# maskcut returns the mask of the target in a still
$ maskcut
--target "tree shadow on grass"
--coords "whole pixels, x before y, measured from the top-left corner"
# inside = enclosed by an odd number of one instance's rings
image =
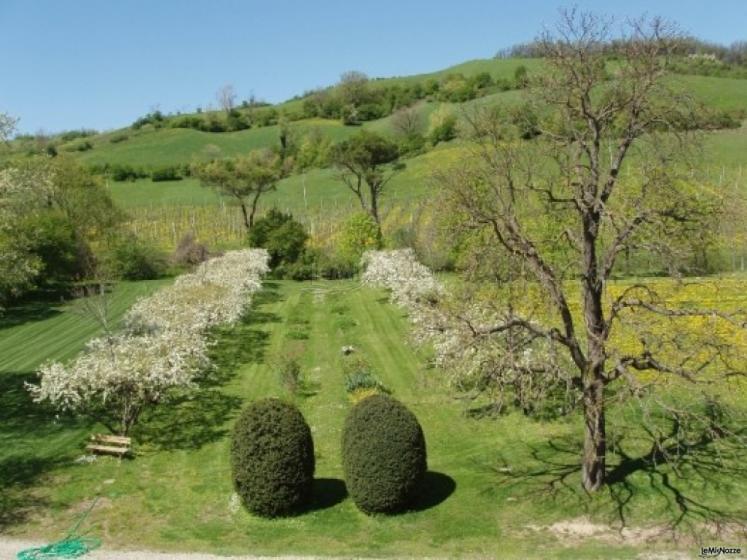
[[[90,425],[85,421],[65,416],[58,416],[54,410],[45,405],[34,403],[24,383],[39,381],[34,373],[26,372],[7,372],[0,372],[0,532],[7,527],[23,523],[32,509],[46,505],[46,501],[32,491],[32,487],[53,470],[70,464],[73,456],[79,449],[60,451],[51,454],[49,449],[55,449],[58,437]]]
[[[140,444],[153,445],[164,450],[187,449],[198,449],[207,444],[219,440],[227,435],[226,421],[241,407],[242,398],[226,394],[217,389],[201,388],[163,406],[153,408],[135,431],[135,438]]]
[[[54,306],[61,302],[53,302],[41,300],[20,303],[12,306],[4,310],[0,316],[0,331],[9,328],[21,325],[26,323],[39,321],[50,318],[62,312]]]
[[[640,435],[632,435],[624,430],[609,444],[606,487],[594,496],[608,496],[608,500],[594,499],[582,489],[580,460],[583,442],[570,436],[559,437],[540,444],[522,443],[523,453],[511,462],[503,460],[489,468],[498,475],[498,489],[514,498],[551,500],[581,514],[598,513],[610,518],[612,524],[620,529],[629,527],[631,516],[642,511],[658,515],[664,532],[669,532],[674,539],[686,535],[700,543],[705,528],[719,533],[723,529],[741,525],[747,520],[747,511],[742,504],[736,503],[734,508],[727,507],[731,495],[741,492],[737,484],[747,477],[747,468],[739,458],[742,454],[743,442],[739,434],[732,432],[730,438],[721,438],[709,429],[695,436],[691,431],[686,436],[675,423],[665,436],[648,432],[651,439],[648,450],[641,451]],[[713,503],[714,492],[721,496],[719,502]],[[636,452],[626,450],[628,443]]]
[[[453,494],[456,489],[456,481],[451,477],[443,473],[432,471],[428,471],[425,476],[421,491],[416,502],[411,506],[411,511],[424,511],[436,507],[448,499]]]
[[[51,457],[31,457],[15,455],[0,460],[0,486],[2,490],[0,494],[0,532],[7,528],[24,523],[28,518],[33,509],[47,506],[49,501],[30,492],[30,488],[47,473],[69,461],[69,458]]]
[[[328,509],[333,507],[345,500],[348,494],[344,481],[333,478],[315,478],[313,483],[312,498],[309,504],[301,513],[306,513]]]
[[[240,397],[224,393],[222,388],[235,377],[242,366],[255,363],[263,363],[270,334],[262,329],[262,325],[281,321],[276,314],[262,311],[261,306],[282,300],[275,283],[268,282],[263,285],[263,290],[255,295],[252,306],[237,324],[213,331],[215,345],[211,353],[212,367],[200,382],[197,389],[181,395],[168,403],[148,411],[135,431],[136,440],[141,443],[153,445],[164,450],[185,449],[198,449],[205,445],[224,438],[228,433],[227,423],[239,410],[243,402]]]
[[[80,428],[89,422],[63,415],[59,415],[48,405],[33,402],[25,383],[38,383],[38,378],[34,373],[26,372],[0,372],[0,457],[5,445],[18,445],[25,440],[32,440],[48,437],[70,429]]]

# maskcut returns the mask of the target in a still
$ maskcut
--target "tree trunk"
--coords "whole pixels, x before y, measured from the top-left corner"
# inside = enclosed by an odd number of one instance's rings
[[[376,195],[372,192],[371,194],[370,213],[372,217],[380,229],[380,221],[378,209],[378,200]]]
[[[593,492],[601,488],[605,481],[606,436],[605,431],[604,398],[604,384],[598,378],[584,387],[583,401],[585,428],[585,434],[582,467],[582,483],[585,490]]]
[[[251,229],[251,224],[246,205],[243,201],[240,204],[241,209],[243,216],[245,226],[247,230]]]
[[[583,278],[584,318],[588,342],[588,364],[583,373],[583,401],[585,432],[582,466],[582,485],[589,492],[597,491],[604,484],[606,447],[604,406],[604,380],[603,375],[605,360],[605,321],[602,303],[604,288],[604,279],[600,278],[597,254],[597,238],[601,219],[598,211],[593,211],[584,216],[584,245]]]
[[[378,203],[378,189],[373,186],[369,186],[370,188],[370,215],[374,220],[377,226],[379,239],[382,239],[382,232],[379,214]]]
[[[259,200],[262,193],[262,188],[258,187],[252,201],[251,211],[249,214],[248,225],[248,229],[252,228],[254,224],[254,218],[257,211],[258,205]]]

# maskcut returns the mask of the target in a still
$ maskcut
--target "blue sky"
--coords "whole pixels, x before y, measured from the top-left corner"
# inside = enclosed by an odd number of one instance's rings
[[[490,57],[500,48],[532,39],[544,26],[555,22],[558,8],[569,2],[540,0],[430,0],[426,1],[382,0],[367,2],[351,0],[243,0],[0,0],[0,110],[21,118],[19,129],[25,132],[54,131],[81,127],[103,129],[122,127],[155,107],[168,112],[215,104],[215,92],[222,84],[233,83],[242,99],[252,94],[275,103],[314,87],[334,83],[344,70],[358,69],[372,76],[404,75],[435,70],[470,59]],[[747,39],[747,0],[618,0],[574,1],[581,8],[622,18],[646,13],[674,20],[686,31],[705,39],[725,43]]]

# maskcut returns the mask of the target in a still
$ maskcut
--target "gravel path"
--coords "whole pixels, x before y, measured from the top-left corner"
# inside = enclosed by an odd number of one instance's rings
[[[100,549],[80,558],[87,560],[228,560],[323,560],[323,557],[303,556],[285,556],[279,557],[257,556],[221,556],[197,553],[165,553],[149,551],[119,551]],[[17,552],[25,549],[44,545],[46,543],[31,542],[0,537],[0,560],[15,560]]]

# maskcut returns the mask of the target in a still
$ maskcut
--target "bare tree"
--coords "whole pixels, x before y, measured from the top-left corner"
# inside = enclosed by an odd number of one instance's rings
[[[113,282],[102,280],[95,284],[85,285],[75,290],[74,294],[76,298],[74,312],[83,318],[92,320],[102,331],[107,339],[111,339],[113,335],[113,328],[111,314],[111,309],[110,292]]]
[[[227,113],[231,112],[235,108],[237,96],[234,86],[231,84],[225,84],[216,92],[216,98],[220,107]]]
[[[16,126],[19,119],[15,118],[8,114],[0,111],[0,142],[4,143],[8,141],[16,130]]]
[[[540,138],[523,143],[499,110],[484,109],[466,117],[477,144],[471,158],[437,178],[464,219],[461,225],[485,236],[485,253],[500,252],[512,270],[504,300],[490,302],[492,323],[486,324],[460,314],[473,340],[498,339],[502,350],[489,375],[542,379],[546,375],[564,376],[583,411],[585,431],[582,461],[582,486],[588,491],[598,490],[605,482],[605,462],[608,448],[605,416],[610,384],[627,382],[627,389],[614,392],[620,398],[643,393],[647,387],[638,375],[643,372],[658,379],[664,375],[696,386],[701,379],[713,382],[715,376],[741,373],[725,330],[744,328],[744,317],[678,302],[649,282],[632,282],[612,291],[609,284],[620,256],[629,251],[650,254],[675,274],[687,264],[689,233],[711,229],[717,205],[705,203],[705,190],[688,183],[679,171],[692,162],[691,139],[679,132],[693,105],[687,97],[669,87],[665,79],[668,51],[677,43],[678,32],[659,19],[629,22],[627,36],[615,42],[616,64],[609,64],[603,46],[610,43],[610,23],[588,14],[565,12],[556,33],[545,33],[538,42],[548,71],[536,79],[531,94],[542,120]],[[702,320],[709,328],[695,329],[685,323]],[[622,332],[637,342],[627,346],[619,341]],[[581,293],[580,311],[572,303],[575,290]]]
[[[422,116],[416,107],[403,107],[395,112],[392,116],[391,124],[395,132],[405,137],[411,137],[422,132],[424,125]]]
[[[405,167],[399,160],[399,150],[396,144],[377,134],[364,131],[359,134],[334,146],[332,153],[332,159],[335,166],[339,171],[339,178],[356,196],[360,203],[362,210],[370,214],[380,228],[380,200],[386,186],[396,173]]]
[[[343,103],[349,104],[353,106],[358,106],[366,101],[369,94],[369,78],[365,73],[358,71],[346,71],[341,76],[338,86],[342,99]]]

